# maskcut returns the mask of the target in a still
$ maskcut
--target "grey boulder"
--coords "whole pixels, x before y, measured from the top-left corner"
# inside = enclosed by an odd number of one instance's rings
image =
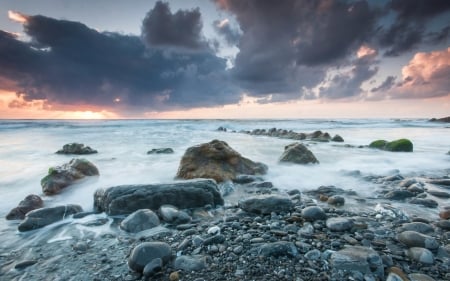
[[[243,210],[247,212],[259,214],[269,214],[273,212],[286,212],[292,209],[294,204],[290,198],[278,195],[266,195],[264,196],[257,196],[246,199],[239,202],[239,207]]]
[[[41,198],[37,195],[31,194],[26,197],[20,202],[18,206],[14,208],[6,215],[6,219],[9,220],[24,219],[26,214],[31,211],[43,207],[43,202]]]
[[[129,215],[121,222],[120,227],[125,231],[134,233],[138,232],[158,226],[161,223],[158,217],[152,210],[146,209],[142,209],[136,211]]]
[[[413,231],[405,231],[398,234],[397,239],[402,243],[409,247],[417,247],[426,248],[432,250],[439,248],[439,244],[437,240],[433,237]]]
[[[285,150],[281,156],[279,160],[281,162],[287,162],[299,164],[318,164],[319,162],[312,152],[302,144],[300,143],[292,143],[292,144],[285,146]]]
[[[169,261],[172,255],[172,251],[170,246],[166,243],[160,242],[146,242],[141,244],[140,244],[133,249],[128,259],[128,265],[131,270],[138,272],[143,272],[145,266],[151,262],[156,259],[161,259],[165,265]]]
[[[18,226],[18,230],[21,232],[37,229],[53,223],[66,218],[76,213],[82,212],[82,208],[78,205],[71,205],[65,205],[53,207],[43,208],[37,209],[30,212],[26,214],[24,221]]]

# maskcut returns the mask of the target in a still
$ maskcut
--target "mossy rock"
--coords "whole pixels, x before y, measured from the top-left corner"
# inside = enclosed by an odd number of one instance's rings
[[[412,152],[413,150],[413,145],[411,141],[407,139],[399,139],[389,142],[388,142],[384,140],[377,140],[373,142],[369,145],[369,147],[394,152]]]
[[[386,140],[377,140],[370,143],[369,147],[374,148],[380,149],[384,149],[385,147],[388,143]]]

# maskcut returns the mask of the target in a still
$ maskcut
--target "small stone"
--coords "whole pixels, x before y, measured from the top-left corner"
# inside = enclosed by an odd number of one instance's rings
[[[437,222],[436,225],[437,226],[445,230],[450,231],[450,220],[441,220]]]
[[[321,252],[319,250],[315,249],[309,251],[303,256],[309,260],[316,260],[320,259],[321,255]]]
[[[414,193],[411,192],[406,190],[394,190],[389,192],[384,195],[384,198],[391,200],[403,200],[407,198],[414,197]]]
[[[312,221],[321,220],[325,220],[327,217],[324,211],[321,207],[315,206],[311,206],[304,208],[302,211],[302,216],[305,220]]]
[[[197,256],[184,256],[184,255],[176,258],[174,262],[174,268],[179,270],[183,270],[188,272],[193,271],[198,271],[203,269],[206,268],[206,262],[204,257],[196,255]]]
[[[296,247],[292,242],[282,241],[277,241],[279,242],[267,243],[262,245],[256,248],[253,248],[252,251],[256,253],[258,255],[267,257],[274,256],[272,257],[286,256],[295,257],[298,255],[298,251]]]
[[[143,275],[147,277],[153,276],[158,273],[161,272],[163,264],[163,262],[161,258],[155,258],[146,265],[143,270]]]
[[[180,280],[179,276],[179,272],[177,271],[170,273],[169,278],[170,281],[178,281]]]
[[[226,237],[224,235],[220,234],[214,236],[206,238],[203,242],[203,245],[207,246],[210,245],[223,243],[226,239]]]
[[[233,248],[233,252],[236,254],[238,254],[238,255],[242,253],[243,249],[243,247],[239,245],[240,246],[235,246],[237,247]]]
[[[120,227],[124,230],[128,232],[135,233],[158,226],[161,223],[158,217],[152,210],[148,209],[141,209],[136,211],[129,215],[121,222]]]
[[[428,249],[417,247],[410,247],[406,252],[407,256],[413,260],[421,263],[430,265],[434,263],[434,257],[432,253]]]
[[[170,154],[174,153],[174,150],[171,148],[154,148],[147,152],[147,154]]]
[[[450,198],[450,193],[444,191],[428,190],[427,192],[432,195],[439,198]]]
[[[279,213],[280,212],[286,212],[290,211],[293,207],[293,203],[290,198],[278,195],[263,195],[261,196],[257,196],[246,199],[239,202],[239,208],[247,212],[259,214],[269,214],[273,212]]]
[[[436,239],[430,236],[413,231],[405,231],[398,234],[397,239],[402,243],[409,247],[420,247],[429,249],[433,250],[438,248],[439,244],[436,240]]]
[[[410,205],[411,204],[421,205],[430,208],[434,208],[438,207],[438,203],[436,201],[432,199],[420,198],[414,198],[409,201]]]
[[[329,197],[327,201],[328,204],[337,206],[341,206],[345,204],[345,198],[341,196],[337,195],[336,195]]]
[[[344,140],[340,135],[336,134],[331,140],[331,141],[336,142],[344,142]]]
[[[37,263],[37,260],[27,260],[20,262],[15,265],[14,268],[18,270],[20,270],[28,267],[33,265]]]
[[[26,214],[31,211],[43,207],[43,200],[37,195],[32,194],[27,196],[19,203],[17,207],[13,208],[6,216],[6,220],[11,220],[24,219]]]
[[[345,231],[351,229],[353,226],[353,221],[348,218],[340,217],[336,217],[338,218],[331,218],[327,219],[326,224],[327,228],[331,230],[332,231]]]
[[[214,227],[210,227],[207,231],[208,234],[213,235],[220,234],[220,227],[216,226],[212,226]]]
[[[384,272],[382,260],[376,251],[370,248],[357,246],[349,246],[339,251],[335,252],[331,255],[331,265],[334,269],[348,271],[353,271],[360,272],[364,274],[375,274],[380,278],[384,278]]]
[[[386,281],[410,281],[408,277],[406,275],[400,268],[396,267],[392,267],[388,269],[388,277],[387,275]]]
[[[428,224],[420,222],[413,222],[411,223],[406,223],[401,226],[399,230],[401,231],[399,232],[406,231],[415,231],[423,234],[432,233],[434,232],[434,230],[432,226]]]
[[[446,220],[450,218],[450,209],[446,209],[448,210],[444,210],[440,211],[439,216],[442,219]]]
[[[128,259],[128,265],[131,270],[138,272],[142,272],[147,264],[153,260],[159,258],[163,261],[163,264],[167,263],[172,255],[172,251],[170,246],[166,243],[160,242],[144,242],[144,243],[137,245],[132,251]]]

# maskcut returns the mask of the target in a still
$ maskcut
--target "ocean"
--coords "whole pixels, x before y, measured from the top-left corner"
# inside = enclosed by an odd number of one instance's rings
[[[0,215],[2,228],[9,225],[4,220],[5,215],[28,194],[42,195],[46,206],[69,203],[81,205],[86,211],[92,210],[93,194],[96,189],[125,184],[169,183],[174,181],[180,159],[188,147],[216,139],[225,141],[233,148],[247,158],[267,164],[270,169],[264,178],[280,190],[298,189],[304,191],[324,185],[332,185],[347,190],[352,190],[366,197],[375,197],[378,186],[362,179],[364,176],[400,174],[406,177],[428,177],[449,175],[450,156],[446,154],[450,149],[450,136],[448,124],[432,122],[422,119],[331,119],[267,120],[6,120],[0,121]],[[39,180],[47,174],[48,168],[69,162],[75,156],[55,154],[65,143],[79,142],[98,150],[98,154],[82,156],[95,164],[100,172],[100,176],[83,180],[54,196],[43,196]],[[344,138],[345,143],[314,143],[306,141],[310,149],[320,161],[319,165],[293,165],[279,164],[278,159],[287,144],[294,140],[244,134],[238,131],[277,128],[308,133],[318,130],[334,135],[338,134]],[[377,139],[393,140],[408,137],[414,144],[414,153],[395,153],[366,148],[344,147],[366,145]],[[149,149],[169,147],[175,150],[174,154],[146,155]],[[352,208],[368,208],[363,204],[355,203]],[[231,196],[225,204],[233,204],[236,197]],[[219,126],[226,128],[227,132],[218,131]],[[438,213],[431,209],[426,212]],[[423,207],[417,207],[419,213]]]

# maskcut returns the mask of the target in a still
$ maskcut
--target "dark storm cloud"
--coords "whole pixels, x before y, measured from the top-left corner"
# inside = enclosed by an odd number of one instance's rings
[[[379,43],[381,47],[386,48],[385,56],[397,56],[407,51],[412,50],[417,47],[422,43],[440,43],[448,38],[448,33],[445,28],[439,31],[434,31],[430,34],[426,31],[429,22],[436,17],[444,15],[450,16],[450,1],[446,0],[393,0],[386,5],[386,13],[393,13],[395,17],[394,22],[386,26],[381,25],[376,35]],[[428,41],[426,37],[429,37],[432,36]]]
[[[219,105],[233,103],[239,100],[238,92],[234,89],[226,71],[226,61],[208,51],[200,52],[167,52],[157,48],[146,48],[140,37],[105,32],[101,33],[78,22],[54,19],[42,16],[29,16],[23,28],[32,41],[24,42],[6,32],[0,32],[0,77],[14,82],[14,90],[22,95],[25,101],[45,99],[51,104],[90,105],[122,108],[131,106],[145,110],[161,110],[169,108],[184,108]]]
[[[235,28],[232,27],[227,19],[220,21],[218,20],[214,21],[213,26],[217,33],[223,36],[226,42],[231,46],[237,45],[240,39],[241,35],[239,30]]]
[[[206,48],[207,44],[201,33],[203,24],[202,23],[200,10],[198,8],[193,10],[185,11],[180,10],[173,14],[170,9],[169,4],[158,1],[153,9],[148,12],[142,24],[142,35],[144,40],[149,46],[158,47],[168,47],[185,48],[194,50]]]
[[[375,87],[371,89],[371,92],[384,92],[389,90],[395,85],[396,77],[394,76],[389,76],[377,87]]]

